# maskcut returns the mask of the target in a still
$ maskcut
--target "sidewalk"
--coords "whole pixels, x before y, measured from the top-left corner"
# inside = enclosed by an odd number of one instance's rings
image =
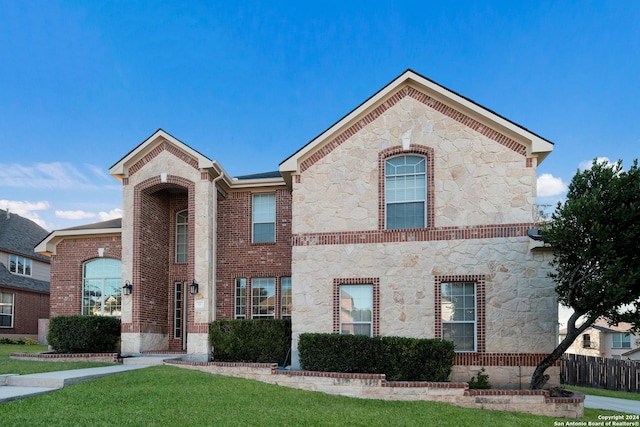
[[[640,415],[640,401],[596,396],[586,395],[584,404],[585,408],[602,409],[610,410],[624,414],[636,414]]]
[[[145,368],[150,366],[162,364],[164,359],[168,359],[176,356],[145,356],[127,359],[121,364],[111,366],[31,374],[25,375],[11,375],[13,374],[0,375],[0,403],[34,396],[45,393],[57,390],[69,385],[127,371]]]

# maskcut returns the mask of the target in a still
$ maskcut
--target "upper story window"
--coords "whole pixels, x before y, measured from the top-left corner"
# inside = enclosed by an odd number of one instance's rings
[[[410,155],[402,155],[386,159],[385,164],[385,209],[386,215],[385,219],[386,229],[425,228],[427,208],[426,203],[427,198],[426,189],[426,160],[424,156]]]
[[[121,316],[121,260],[102,258],[85,263],[83,270],[83,293],[82,314],[89,315]]]
[[[584,334],[583,337],[583,348],[591,348],[591,342],[590,335],[588,334]]]
[[[14,301],[14,294],[12,293],[0,292],[0,328],[13,328]]]
[[[613,348],[631,348],[631,338],[629,333],[613,333],[612,336],[613,344]]]
[[[187,263],[188,243],[188,210],[184,210],[176,213],[176,223],[175,254],[175,263]]]
[[[21,275],[30,276],[32,275],[32,268],[31,259],[19,256],[14,255],[10,255],[9,260],[9,265],[10,265],[9,269],[12,273]]]
[[[253,243],[271,243],[275,242],[276,203],[275,198],[275,194],[254,194],[252,200],[252,239]]]

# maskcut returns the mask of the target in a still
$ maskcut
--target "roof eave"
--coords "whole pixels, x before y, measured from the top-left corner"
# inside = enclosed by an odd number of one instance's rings
[[[57,254],[56,253],[57,244],[66,239],[80,237],[86,238],[96,236],[105,237],[110,235],[113,236],[120,236],[121,234],[122,228],[102,228],[104,229],[64,230],[58,230],[51,233],[34,248],[34,252],[49,256]]]

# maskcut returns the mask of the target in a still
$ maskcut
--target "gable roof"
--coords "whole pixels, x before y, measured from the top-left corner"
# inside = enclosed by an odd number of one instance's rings
[[[179,156],[184,160],[192,163],[193,166],[199,169],[215,169],[216,163],[160,128],[151,135],[112,166],[109,169],[111,175],[122,181],[130,173],[129,168],[147,156],[153,157],[154,151],[158,149],[160,145],[166,142],[174,149],[175,154]],[[215,172],[222,173],[221,169]]]
[[[14,213],[0,209],[0,251],[3,251],[48,263],[51,261],[48,257],[38,254],[34,250],[34,246],[48,234],[48,231],[32,221]]]
[[[289,185],[291,181],[291,174],[305,170],[303,163],[322,157],[339,145],[367,124],[376,119],[380,114],[406,96],[411,96],[452,118],[503,144],[511,147],[528,156],[536,156],[539,164],[553,150],[553,143],[519,125],[467,98],[411,70],[407,70],[285,160],[280,165],[280,170]]]
[[[121,235],[122,219],[118,218],[111,220],[72,227],[51,232],[39,242],[35,246],[34,250],[41,254],[51,255],[56,253],[56,247],[58,243],[66,238],[80,236],[84,237],[97,236],[106,236],[110,235],[115,236]]]

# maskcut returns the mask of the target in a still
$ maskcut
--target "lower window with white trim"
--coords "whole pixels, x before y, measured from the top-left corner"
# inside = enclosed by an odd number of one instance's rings
[[[340,287],[340,333],[345,334],[373,336],[373,284],[342,284]]]
[[[0,292],[0,328],[13,328],[14,308],[14,304],[15,298],[14,293]]]
[[[441,310],[442,332],[442,339],[454,342],[456,352],[472,352],[477,351],[476,283],[472,282],[443,282],[441,285]]]

